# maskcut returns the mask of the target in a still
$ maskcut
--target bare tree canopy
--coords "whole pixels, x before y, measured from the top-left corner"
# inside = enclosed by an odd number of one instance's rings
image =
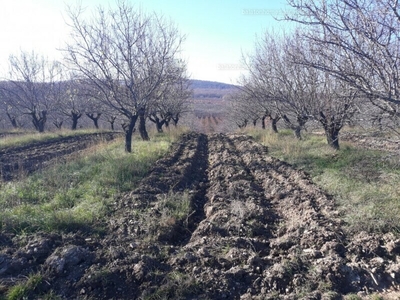
[[[1,86],[3,98],[7,105],[7,114],[14,127],[18,127],[17,120],[18,115],[28,115],[37,131],[44,132],[48,114],[57,104],[60,100],[61,92],[62,69],[60,63],[48,60],[34,52],[29,53],[22,51],[19,55],[11,55],[9,58],[9,73],[7,82]]]
[[[286,18],[306,25],[308,29],[304,36],[313,46],[313,51],[319,59],[313,58],[302,61],[311,66],[326,71],[337,78],[349,84],[361,92],[375,105],[392,116],[399,117],[400,91],[399,69],[400,65],[400,18],[398,1],[393,0],[288,0],[289,5],[295,8],[295,13]]]
[[[303,38],[301,30],[296,30],[293,34],[273,34],[267,31],[264,36],[256,45],[253,53],[244,58],[250,75],[242,78],[241,93],[236,95],[233,101],[236,112],[236,119],[240,121],[240,126],[245,126],[251,117],[254,123],[256,118],[265,119],[268,115],[272,121],[273,131],[277,132],[276,123],[279,119],[283,120],[287,127],[293,130],[297,138],[301,139],[301,131],[309,120],[316,120],[323,126],[329,146],[339,150],[338,134],[345,122],[352,118],[356,107],[356,102],[359,98],[358,90],[352,87],[348,83],[333,76],[328,72],[311,66],[303,61],[311,61],[315,59],[322,60],[313,50],[313,45],[306,42]]]
[[[99,7],[94,13],[92,19],[84,20],[82,8],[69,9],[70,24],[72,31],[71,36],[72,40],[65,49],[66,58],[70,66],[88,82],[93,88],[93,97],[118,113],[126,117],[128,121],[125,126],[126,138],[126,150],[131,152],[131,135],[139,118],[139,131],[143,139],[149,139],[145,126],[146,112],[165,81],[180,80],[181,73],[173,72],[180,50],[181,45],[184,38],[172,23],[155,14],[146,14],[122,1],[118,1],[116,10]]]
[[[174,65],[175,70],[171,70],[170,73],[175,75],[171,76],[171,80],[166,80],[158,90],[156,96],[152,102],[148,113],[149,117],[149,120],[156,124],[157,132],[163,132],[162,126],[168,127],[171,119],[176,127],[182,115],[190,111],[189,99],[192,95],[192,91],[189,82],[185,73],[185,65],[181,66],[178,60],[175,67]]]

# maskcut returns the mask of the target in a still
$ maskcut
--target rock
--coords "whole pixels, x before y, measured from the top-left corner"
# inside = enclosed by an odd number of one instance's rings
[[[400,240],[396,240],[394,241],[390,241],[385,245],[387,250],[389,254],[393,255],[397,255],[400,254]]]
[[[72,245],[65,248],[58,248],[46,259],[45,264],[53,269],[58,273],[62,273],[65,269],[73,267],[87,260],[91,259],[91,255],[90,251],[79,246],[72,246]]]
[[[52,244],[51,240],[43,238],[38,238],[40,239],[35,240],[27,245],[25,248],[26,250],[26,254],[30,256],[30,257],[34,257],[38,259],[44,258],[48,256],[51,251],[51,244]]]
[[[147,272],[146,271],[145,265],[142,261],[134,265],[133,269],[133,273],[132,274],[135,278],[139,282],[143,280]]]

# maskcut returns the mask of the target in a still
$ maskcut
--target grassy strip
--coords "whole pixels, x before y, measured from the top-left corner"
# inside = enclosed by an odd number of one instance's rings
[[[74,130],[76,131],[69,130],[65,130],[54,132],[47,132],[43,133],[33,132],[22,132],[19,134],[10,135],[0,138],[0,149],[11,147],[21,146],[37,142],[47,141],[60,138],[60,137],[75,136],[83,135],[93,133],[101,133],[102,131],[91,129],[84,130]]]
[[[341,142],[341,151],[336,151],[327,146],[324,136],[305,135],[302,141],[295,140],[291,131],[281,131],[278,135],[269,131],[249,130],[249,134],[269,148],[270,155],[286,161],[310,174],[315,182],[329,193],[335,196],[339,210],[342,211],[343,218],[347,225],[347,231],[354,233],[364,231],[381,233],[388,232],[400,233],[400,175],[400,167],[399,156],[383,151],[363,149],[349,143]]]
[[[149,142],[134,140],[132,153],[125,153],[123,141],[117,141],[110,144],[103,144],[87,150],[85,154],[74,160],[67,163],[61,163],[40,173],[35,174],[20,181],[4,183],[0,187],[0,223],[1,229],[21,233],[35,232],[39,230],[48,232],[57,231],[95,231],[102,230],[99,226],[109,212],[109,205],[114,201],[119,193],[134,189],[155,161],[166,153],[171,143],[180,134],[158,134]]]

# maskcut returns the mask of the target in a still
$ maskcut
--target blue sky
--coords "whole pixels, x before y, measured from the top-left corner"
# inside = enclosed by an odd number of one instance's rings
[[[288,23],[276,21],[273,17],[281,17],[281,11],[287,8],[284,0],[213,0],[148,0],[142,1],[126,0],[148,12],[154,11],[171,19],[186,36],[186,40],[183,46],[183,57],[187,60],[189,73],[193,79],[209,80],[230,83],[236,83],[239,75],[245,71],[240,63],[241,53],[247,53],[252,51],[257,36],[260,37],[266,29],[287,27]],[[62,48],[68,36],[68,28],[65,24],[65,4],[75,4],[77,1],[57,0],[3,0],[0,16],[0,73],[7,69],[8,55],[18,53],[20,49],[27,51],[34,50],[51,58],[61,58],[56,48]],[[112,5],[115,1],[101,0],[79,0],[88,9],[101,5]]]

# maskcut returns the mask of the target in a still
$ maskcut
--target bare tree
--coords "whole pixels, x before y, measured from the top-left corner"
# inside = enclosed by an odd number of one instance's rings
[[[285,18],[307,25],[308,29],[304,36],[307,42],[314,44],[313,51],[316,56],[311,56],[303,62],[313,67],[327,72],[358,90],[373,104],[378,107],[389,116],[396,118],[400,117],[399,109],[400,99],[400,26],[399,4],[397,0],[338,0],[332,1],[310,0],[288,0],[289,5],[296,9],[294,14],[288,16]]]
[[[21,123],[19,119],[20,114],[16,109],[11,106],[7,96],[8,93],[4,92],[7,90],[12,87],[7,87],[9,83],[5,81],[1,82],[0,83],[1,87],[0,88],[0,108],[2,119],[8,119],[13,129],[17,129],[21,127]]]
[[[273,113],[283,120],[287,126],[293,130],[297,138],[301,139],[301,131],[306,123],[311,118],[311,109],[315,96],[316,75],[311,68],[305,68],[292,59],[289,52],[293,45],[298,43],[297,39],[287,35],[277,35],[272,33],[266,32],[262,39],[256,45],[255,53],[247,58],[246,62],[250,71],[249,83],[243,86],[248,93],[254,95],[253,98],[257,100],[257,105],[264,107],[264,114],[263,119],[267,116],[272,116]]]
[[[249,121],[254,115],[249,111],[248,107],[248,99],[247,94],[241,91],[236,92],[228,95],[227,98],[229,106],[228,107],[228,119],[233,123],[240,128],[244,128],[248,125]]]
[[[328,144],[335,149],[339,149],[338,135],[345,122],[352,118],[355,108],[356,100],[359,99],[358,90],[353,88],[347,83],[331,75],[327,72],[313,67],[305,62],[315,59],[321,60],[325,57],[317,56],[318,52],[312,52],[314,45],[303,41],[301,30],[297,30],[290,35],[266,33],[262,40],[257,43],[254,54],[248,56],[246,61],[250,75],[244,79],[245,84],[241,88],[248,95],[245,107],[263,108],[264,117],[273,113],[285,122],[286,126],[293,130],[297,138],[301,140],[301,131],[308,120],[318,120],[323,127],[326,135]],[[250,104],[249,99],[253,99],[253,104]]]
[[[171,76],[169,81],[166,80],[160,87],[153,102],[150,107],[149,116],[149,120],[156,124],[157,132],[163,132],[162,128],[164,125],[168,127],[171,119],[176,127],[181,116],[190,110],[189,99],[192,94],[192,91],[189,86],[189,82],[185,73],[186,69],[185,63],[180,67],[181,62],[178,62],[174,69],[170,71]]]
[[[252,120],[253,124],[260,118],[262,128],[265,129],[266,118],[270,118],[272,130],[277,133],[278,131],[277,124],[281,118],[281,117],[277,111],[273,99],[272,95],[264,83],[262,77],[253,69],[252,64],[247,64],[251,75],[247,77],[242,76],[240,80],[239,94],[237,94],[236,101],[241,101],[242,103],[240,111],[242,111],[242,115],[245,116],[245,126],[247,126],[248,122]]]
[[[8,84],[4,85],[0,87],[7,102],[7,106],[10,108],[8,112],[12,110],[16,111],[21,115],[29,115],[36,130],[40,132],[44,131],[49,112],[56,106],[60,99],[60,95],[61,87],[60,82],[62,78],[62,70],[61,65],[57,62],[51,62],[33,52],[30,53],[21,51],[19,56],[11,55],[9,59],[10,66],[9,73]],[[8,114],[9,117],[14,127],[16,119],[16,115]]]
[[[174,25],[155,14],[147,15],[124,2],[119,1],[115,10],[111,9],[98,8],[95,12],[92,20],[84,20],[81,8],[68,10],[70,21],[72,42],[68,44],[65,50],[67,62],[96,90],[94,97],[109,108],[126,117],[125,136],[125,150],[131,152],[132,133],[139,118],[139,131],[143,139],[148,139],[148,135],[145,127],[146,113],[155,93],[166,79],[170,70],[167,66],[171,65],[179,53],[183,38]]]
[[[60,123],[66,119],[71,119],[71,129],[76,130],[77,128],[79,119],[80,119],[85,111],[86,105],[86,99],[84,89],[85,85],[78,80],[71,79],[63,83],[63,90],[62,99],[58,106],[58,116],[54,122]],[[55,124],[56,128],[58,126]]]
[[[86,116],[92,120],[96,129],[99,129],[99,124],[98,122],[102,114],[101,112],[92,113],[88,113],[87,111]]]

